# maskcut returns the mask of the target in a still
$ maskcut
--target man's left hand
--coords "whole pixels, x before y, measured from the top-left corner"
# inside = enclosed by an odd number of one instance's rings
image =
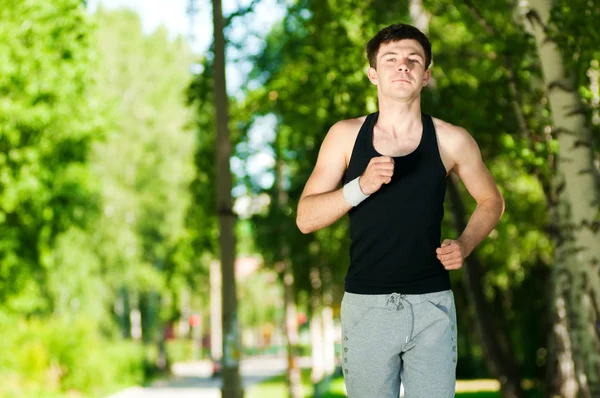
[[[437,258],[441,261],[442,265],[448,270],[456,270],[461,268],[463,264],[465,256],[465,251],[463,245],[460,241],[454,240],[446,239],[442,242],[441,247],[436,249]]]

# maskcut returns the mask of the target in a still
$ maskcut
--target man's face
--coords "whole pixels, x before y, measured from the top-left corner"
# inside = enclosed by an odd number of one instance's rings
[[[399,41],[386,43],[381,45],[377,54],[376,63],[376,68],[369,67],[368,74],[369,78],[373,84],[377,85],[381,95],[396,99],[407,99],[418,97],[422,89],[427,83],[430,77],[430,71],[425,69],[425,54],[423,48],[416,40],[410,39],[406,39]]]

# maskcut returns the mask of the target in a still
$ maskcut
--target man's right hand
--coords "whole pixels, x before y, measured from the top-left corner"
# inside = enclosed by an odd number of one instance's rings
[[[366,195],[371,195],[380,189],[383,184],[388,184],[391,180],[394,170],[394,162],[393,158],[386,156],[381,156],[379,157],[375,157],[371,159],[365,171],[362,175],[359,180],[361,191]]]

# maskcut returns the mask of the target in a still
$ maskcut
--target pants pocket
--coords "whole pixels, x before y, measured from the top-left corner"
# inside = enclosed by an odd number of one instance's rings
[[[350,331],[356,327],[365,317],[368,311],[369,311],[369,307],[352,304],[342,300],[341,307],[341,313],[340,315],[342,326],[343,331]]]
[[[436,310],[433,312],[438,312],[442,314],[449,320],[451,324],[455,327],[456,323],[456,313],[454,300],[453,295],[450,291],[446,294],[443,294],[438,297],[430,298],[432,299],[427,300],[429,305]]]
[[[347,387],[352,388],[351,384],[356,377],[352,375],[348,375],[352,366],[350,357],[355,355],[354,351],[356,342],[352,337],[353,333],[365,318],[370,309],[369,307],[352,304],[342,300],[341,307],[342,339],[342,368],[344,375],[344,379]]]

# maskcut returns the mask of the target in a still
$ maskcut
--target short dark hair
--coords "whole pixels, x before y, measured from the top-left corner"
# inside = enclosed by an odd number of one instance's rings
[[[376,68],[376,60],[378,51],[381,45],[386,43],[399,41],[406,39],[413,39],[420,43],[424,50],[426,59],[425,60],[425,69],[429,68],[432,59],[431,44],[428,39],[427,36],[414,26],[406,24],[393,24],[381,30],[367,43],[366,50],[369,63],[371,67]]]

